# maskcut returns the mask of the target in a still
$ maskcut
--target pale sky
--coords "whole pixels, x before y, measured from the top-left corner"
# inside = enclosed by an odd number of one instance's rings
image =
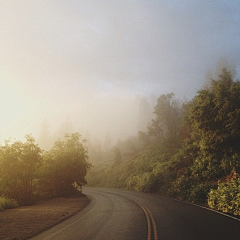
[[[94,1],[66,0],[41,0],[37,1],[29,0],[0,0],[0,109],[1,113],[0,122],[0,134],[1,140],[11,137],[20,139],[26,134],[32,133],[37,138],[42,123],[46,118],[49,123],[50,129],[55,130],[67,119],[71,122],[76,130],[80,128],[97,135],[103,135],[109,132],[115,135],[123,135],[134,134],[135,105],[134,100],[137,93],[147,97],[154,93],[157,97],[165,93],[174,92],[178,98],[186,98],[191,99],[204,84],[206,71],[215,69],[220,57],[235,65],[240,75],[240,0],[226,0],[160,0],[156,1],[144,0],[98,0]]]

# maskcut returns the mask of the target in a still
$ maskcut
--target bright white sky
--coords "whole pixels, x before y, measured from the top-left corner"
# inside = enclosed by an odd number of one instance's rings
[[[131,115],[133,111],[135,95],[140,93],[145,96],[152,94],[157,96],[174,91],[178,98],[192,98],[204,83],[206,71],[214,68],[221,57],[240,68],[240,0],[163,0],[159,1],[139,0],[97,0],[93,1],[67,0],[42,0],[38,1],[26,0],[1,0],[0,5],[0,136],[2,140],[10,137],[21,139],[25,134],[32,133],[37,138],[43,120],[47,119],[51,129],[55,130],[67,119],[73,123],[74,127],[90,131],[92,135],[104,134],[109,133],[127,135],[133,127],[134,121]]]

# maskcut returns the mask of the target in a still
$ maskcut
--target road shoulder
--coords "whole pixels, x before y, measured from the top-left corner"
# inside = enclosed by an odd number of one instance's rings
[[[67,219],[75,214],[87,206],[90,201],[85,195],[80,197],[64,198],[56,198],[42,202],[42,203],[30,206],[24,206],[13,209],[8,209],[0,212],[0,239],[20,239],[26,239],[34,236]]]

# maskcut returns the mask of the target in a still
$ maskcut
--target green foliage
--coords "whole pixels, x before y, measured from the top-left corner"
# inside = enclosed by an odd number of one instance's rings
[[[126,146],[121,148],[116,147],[113,155],[106,153],[104,157],[108,156],[104,166],[95,169],[89,179],[94,179],[93,183],[99,186],[121,187],[146,192],[157,192],[172,197],[198,203],[208,203],[213,208],[235,214],[239,214],[239,196],[240,192],[238,180],[232,180],[229,182],[220,184],[217,190],[218,181],[223,181],[234,172],[240,174],[240,81],[233,81],[231,73],[223,68],[222,72],[218,79],[212,80],[210,85],[200,90],[192,101],[181,104],[174,97],[173,93],[162,95],[158,98],[154,113],[155,117],[149,126],[147,132],[139,131],[139,139],[141,143],[133,146],[131,154],[125,154],[126,150]]]
[[[173,193],[187,200],[197,202],[206,202],[210,188],[214,188],[218,180],[223,178],[234,171],[239,172],[240,160],[239,162],[240,146],[240,120],[239,116],[240,106],[240,83],[233,81],[230,73],[224,68],[218,80],[212,80],[211,86],[198,92],[197,96],[187,105],[188,115],[188,124],[191,131],[190,138],[185,140],[184,143],[189,142],[191,147],[187,149],[185,144],[181,147],[178,166],[184,162],[188,163],[179,174],[171,189]],[[186,161],[188,159],[192,159],[192,161]]]
[[[196,203],[200,203],[202,204],[207,202],[208,192],[209,194],[210,189],[214,187],[216,185],[213,183],[204,182],[206,183],[199,183],[194,179],[192,179],[187,176],[186,177],[182,175],[182,176],[175,181],[171,187],[167,190],[165,194],[170,197],[172,197],[191,202]]]
[[[216,184],[214,183],[208,182],[204,182],[202,183],[198,183],[193,186],[192,187],[190,191],[191,192],[189,197],[190,198],[186,199],[192,202],[198,203],[202,203],[202,204],[207,202],[208,196],[209,191],[213,188],[214,188]]]
[[[5,145],[0,148],[0,169],[1,179],[0,184],[1,194],[13,199],[16,199],[19,203],[24,204],[30,204],[33,200],[33,194],[35,187],[34,180],[38,166],[41,164],[41,149],[36,145],[33,137],[27,134],[25,143],[18,141],[12,142],[6,140]]]
[[[209,193],[208,200],[208,205],[212,208],[223,212],[232,214],[236,215],[240,215],[240,179],[239,177],[235,179],[232,178],[230,181],[226,182],[222,182],[218,184],[218,188],[214,190],[213,188]]]
[[[182,110],[180,102],[175,99],[174,100],[174,95],[175,94],[171,93],[170,94],[162,95],[158,98],[154,113],[156,114],[156,120],[155,120],[162,131],[163,134],[165,138],[171,139],[178,138],[181,125],[181,120]]]
[[[19,206],[19,205],[16,200],[11,199],[3,197],[0,197],[0,211],[5,209],[9,209],[14,208]]]
[[[171,148],[167,142],[163,142],[151,147],[146,149],[134,159],[134,162],[131,173],[126,180],[126,184],[128,188],[139,191],[150,192],[162,191],[164,186],[165,186],[172,176],[171,171],[175,171],[173,169],[169,170],[171,165],[173,164],[169,164],[172,156],[177,151],[175,147]]]
[[[240,131],[240,82],[235,82],[232,80],[230,72],[229,72],[224,68],[218,80],[213,80],[210,88],[199,91],[197,96],[192,100],[189,117],[192,128],[192,135],[199,146],[200,150],[199,155],[195,162],[193,169],[199,175],[201,171],[203,179],[208,176],[209,179],[216,180],[222,177],[232,171],[240,172],[239,163],[235,158],[239,155]]]
[[[52,149],[43,155],[43,151],[35,143],[35,139],[31,136],[27,134],[25,142],[17,141],[6,141],[4,146],[0,146],[0,196],[4,196],[7,198],[1,198],[1,203],[5,209],[8,206],[15,206],[15,200],[22,205],[31,204],[40,197],[44,197],[47,198],[55,196],[65,196],[81,192],[81,188],[86,182],[85,178],[87,170],[91,167],[87,160],[87,151],[83,141],[80,140],[80,136],[78,133],[70,134],[66,134],[65,139],[57,141]]]
[[[164,139],[178,140],[178,139],[180,132],[182,116],[182,111],[181,104],[175,98],[174,100],[174,95],[175,94],[172,93],[168,94],[164,94],[160,96],[157,100],[157,103],[154,109],[156,110],[154,112],[157,118],[153,119],[151,124],[148,128],[148,132],[147,134],[151,140],[155,143]],[[142,138],[145,137],[142,133]]]
[[[66,134],[64,140],[60,140],[56,141],[53,147],[50,151],[46,152],[44,156],[44,165],[42,170],[42,174],[40,189],[41,187],[41,193],[45,191],[47,195],[51,194],[59,196],[67,196],[76,193],[80,192],[83,185],[87,183],[85,178],[87,171],[92,166],[88,163],[87,158],[88,158],[86,149],[84,145],[84,142],[80,140],[80,136],[77,132],[73,134]]]
[[[158,186],[159,178],[152,172],[144,172],[143,174],[135,176],[130,177],[130,178],[128,181],[128,187],[132,189],[132,188],[137,191],[148,192],[156,192]]]

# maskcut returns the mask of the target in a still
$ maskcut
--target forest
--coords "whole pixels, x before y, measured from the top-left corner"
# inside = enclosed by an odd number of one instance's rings
[[[73,133],[71,134],[66,134],[64,138],[57,140],[49,151],[44,151],[39,147],[34,138],[30,135],[26,135],[24,142],[7,140],[4,145],[0,147],[0,210],[15,207],[19,205],[29,205],[33,204],[37,201],[57,197],[67,197],[81,194],[81,188],[86,182],[85,176],[87,171],[92,165],[88,162],[87,150],[83,139],[82,141],[79,133]]]
[[[173,198],[209,206],[210,208],[230,214],[240,216],[240,82],[233,80],[233,74],[224,67],[218,77],[208,82],[196,95],[191,101],[180,101],[171,93],[162,95],[158,98],[154,111],[154,117],[149,124],[147,130],[139,131],[137,136],[131,137],[124,141],[120,141],[113,147],[108,150],[99,149],[91,152],[92,159],[94,166],[87,175],[88,186],[96,186],[122,188],[151,193],[156,193]]]
[[[240,83],[227,68],[223,68],[219,76],[211,80],[189,101],[181,101],[175,98],[173,93],[163,94],[156,101],[153,114],[153,119],[149,122],[147,127],[138,132],[138,136],[132,136],[125,140],[120,140],[112,147],[110,143],[110,135],[107,135],[104,148],[92,144],[83,139],[79,133],[67,133],[64,138],[60,138],[47,150],[42,150],[31,135],[26,135],[24,142],[15,140],[5,140],[5,144],[0,147],[0,210],[21,205],[30,205],[39,200],[56,197],[63,197],[81,194],[81,190],[84,185],[130,189],[131,190],[160,194],[164,196],[208,206],[213,209],[237,216],[240,216]],[[146,102],[142,101],[143,115],[149,110]],[[137,125],[142,119],[138,119]]]

